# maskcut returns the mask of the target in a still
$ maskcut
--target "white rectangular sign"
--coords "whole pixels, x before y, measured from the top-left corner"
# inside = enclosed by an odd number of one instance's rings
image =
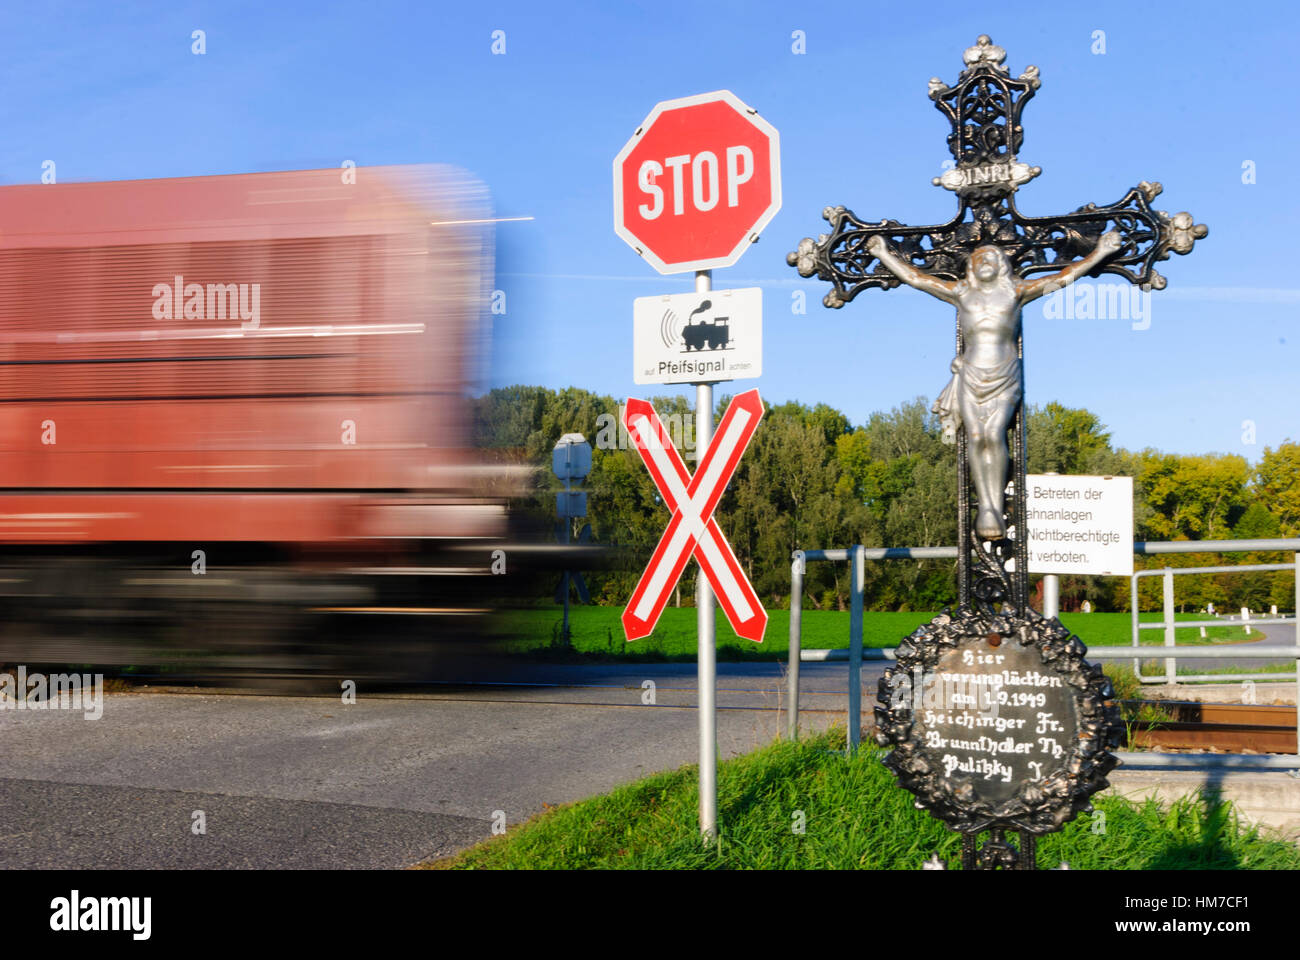
[[[758,287],[636,298],[634,302],[634,382],[640,384],[705,383],[757,377],[761,375],[762,290]]]
[[[1133,573],[1133,486],[1131,477],[1068,476],[1064,475],[1028,475],[1026,479],[1028,496],[1027,503],[1029,572],[1034,573],[1054,573],[1129,576]]]

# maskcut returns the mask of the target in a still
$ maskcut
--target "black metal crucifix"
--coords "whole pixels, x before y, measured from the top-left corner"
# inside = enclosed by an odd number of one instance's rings
[[[966,835],[963,860],[969,865],[1030,866],[1035,835],[1058,828],[1084,808],[1117,760],[1106,751],[1118,737],[1114,710],[1105,706],[1111,687],[1099,668],[1082,660],[1086,648],[1055,620],[1046,621],[1028,606],[1022,306],[1085,275],[1116,274],[1149,290],[1167,285],[1153,265],[1174,253],[1185,254],[1209,232],[1184,211],[1171,216],[1150,206],[1162,186],[1145,180],[1108,207],[1088,204],[1071,213],[1046,217],[1024,217],[1014,203],[1017,189],[1042,172],[1017,159],[1024,138],[1020,115],[1040,84],[1036,66],[1013,78],[1008,74],[1004,50],[983,35],[964,54],[965,67],[954,87],[932,78],[928,95],[952,124],[948,144],[955,165],[932,182],[957,193],[958,210],[946,224],[912,227],[891,219],[868,224],[843,206],[824,208],[831,233],[803,239],[786,260],[801,274],[832,282],[823,304],[838,309],[868,288],[893,289],[903,282],[957,306],[956,354],[951,381],[936,403],[948,440],[958,446],[958,609],[922,627],[898,648],[898,666],[881,681],[878,741],[896,747],[886,762],[932,813]],[[973,787],[977,779],[953,777],[953,770],[939,772],[919,741],[913,710],[897,696],[912,671],[960,668],[956,652],[1006,660],[1013,652],[991,655],[1007,635],[1020,641],[1014,652],[1024,670],[1051,672],[1079,694],[1054,706],[1073,723],[1070,755],[1045,774],[1041,762],[1031,763],[1017,790]],[[988,849],[976,855],[973,838],[981,830],[992,831]],[[1021,832],[1020,854],[1002,839],[1007,828]]]

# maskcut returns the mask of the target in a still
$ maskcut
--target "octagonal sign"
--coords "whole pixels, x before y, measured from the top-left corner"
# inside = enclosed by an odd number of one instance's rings
[[[722,268],[734,264],[781,207],[778,131],[729,91],[725,90],[658,103],[615,159],[613,166],[615,231],[662,274]]]

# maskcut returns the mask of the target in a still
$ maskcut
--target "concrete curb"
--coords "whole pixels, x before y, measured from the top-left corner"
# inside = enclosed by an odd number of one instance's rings
[[[1294,842],[1300,842],[1300,780],[1283,771],[1229,771],[1208,769],[1171,771],[1137,770],[1117,770],[1108,775],[1111,786],[1104,794],[1117,795],[1136,802],[1151,797],[1165,803],[1170,803],[1201,790],[1218,795],[1232,802],[1244,819],[1251,823],[1279,830]]]

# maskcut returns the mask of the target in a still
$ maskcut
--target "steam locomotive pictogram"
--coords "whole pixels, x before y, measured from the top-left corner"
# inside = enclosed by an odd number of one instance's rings
[[[726,348],[730,340],[729,317],[718,317],[711,321],[702,320],[695,322],[694,317],[712,308],[711,300],[704,300],[690,315],[686,324],[680,333],[687,351],[708,349],[713,350]]]

